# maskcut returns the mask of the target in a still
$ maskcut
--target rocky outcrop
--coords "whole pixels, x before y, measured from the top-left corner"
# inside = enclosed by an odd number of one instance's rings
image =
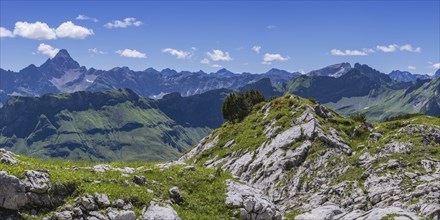
[[[282,216],[280,212],[276,206],[270,200],[264,196],[262,192],[256,189],[243,184],[238,183],[232,180],[227,180],[228,189],[226,201],[225,201],[228,206],[235,208],[240,208],[239,216],[241,219],[254,220],[258,219],[265,220],[281,220]]]
[[[27,204],[26,191],[26,187],[17,177],[9,175],[5,171],[0,171],[0,207],[3,208],[13,210],[17,210],[21,208]]]
[[[377,208],[372,209],[366,212],[361,210],[356,210],[349,212],[347,212],[335,205],[324,205],[326,206],[321,206],[303,214],[296,216],[294,220],[309,220],[313,219],[332,220],[371,220],[382,219],[385,217],[397,217],[392,219],[411,220],[416,220],[421,219],[414,213],[412,213],[397,207]]]
[[[9,165],[13,165],[18,163],[19,161],[12,155],[14,154],[10,152],[3,149],[0,149],[0,163],[3,163]]]
[[[252,121],[246,121],[242,124],[255,123],[254,131],[260,131],[253,137],[234,136],[221,128],[215,132],[215,138],[209,137],[198,144],[196,149],[179,160],[202,165],[211,168],[220,168],[231,173],[253,190],[258,192],[283,215],[293,210],[300,210],[301,214],[296,219],[379,219],[383,217],[397,216],[401,219],[409,218],[414,219],[421,217],[440,219],[440,159],[436,150],[440,145],[440,126],[415,120],[382,123],[375,126],[362,122],[353,122],[338,115],[320,104],[310,105],[310,101],[298,106],[301,101],[293,96],[286,96],[263,106],[250,117]],[[229,189],[227,203],[241,209],[237,215],[243,219],[257,219],[258,213],[254,209],[253,199],[242,198],[231,193]],[[264,140],[257,146],[239,148],[240,138],[260,138]],[[238,123],[235,128],[233,124],[227,124],[226,129],[244,130],[237,128],[243,125]],[[275,113],[282,102],[289,105],[288,111],[284,108]],[[224,153],[226,148],[224,143],[233,143],[235,147]],[[292,114],[286,126],[285,112]],[[228,187],[237,185],[228,181]]]

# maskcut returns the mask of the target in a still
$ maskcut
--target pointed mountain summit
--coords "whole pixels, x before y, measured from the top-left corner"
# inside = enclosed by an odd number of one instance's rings
[[[232,77],[236,75],[236,74],[232,72],[225,68],[223,68],[214,73],[212,73],[213,75],[220,78],[225,77]]]
[[[285,70],[281,70],[276,68],[273,68],[271,69],[264,74],[274,74],[286,76],[292,75],[293,74]]]
[[[81,67],[80,66],[78,62],[71,58],[71,57],[67,50],[63,49],[61,49],[56,55],[53,59],[49,59],[43,64],[39,67],[39,70],[44,73],[55,76],[58,76],[66,71],[73,69],[77,69]]]

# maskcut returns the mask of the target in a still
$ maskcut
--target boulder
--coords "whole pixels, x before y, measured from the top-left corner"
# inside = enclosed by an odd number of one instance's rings
[[[142,176],[134,175],[133,178],[133,182],[138,185],[144,185],[146,182],[146,180],[144,176]]]
[[[164,206],[157,205],[153,202],[151,202],[150,205],[146,211],[144,207],[144,209],[142,212],[142,219],[145,220],[180,220],[180,219],[177,213],[172,207],[168,205]]]
[[[0,163],[3,163],[9,165],[13,165],[18,163],[20,161],[18,160],[12,156],[10,152],[3,149],[0,149]]]
[[[95,194],[94,199],[96,203],[97,203],[99,207],[106,207],[110,206],[110,202],[108,196],[105,194]]]
[[[122,210],[120,211],[112,208],[108,208],[110,209],[107,209],[107,216],[108,216],[110,220],[135,220],[136,218],[136,214],[132,211]]]
[[[169,194],[171,198],[174,203],[179,203],[183,202],[184,198],[181,196],[180,191],[177,186],[175,186],[169,189]]]
[[[97,173],[101,172],[105,172],[113,169],[112,168],[110,165],[106,164],[97,164],[99,165],[95,165],[92,169],[92,171]]]
[[[17,177],[10,175],[6,172],[0,170],[0,207],[6,209],[17,210],[24,206],[27,202],[25,191],[26,187]]]
[[[41,194],[46,193],[49,188],[49,177],[48,173],[30,170],[26,170],[25,172],[25,176],[24,183],[26,187],[26,191],[28,191]]]

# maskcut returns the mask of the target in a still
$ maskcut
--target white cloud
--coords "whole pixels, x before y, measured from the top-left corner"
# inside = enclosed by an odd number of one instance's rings
[[[369,54],[365,51],[353,50],[346,50],[332,49],[330,53],[335,56],[365,56]]]
[[[205,64],[209,64],[210,62],[211,61],[206,58],[205,58],[201,60],[200,63]]]
[[[124,50],[120,50],[116,51],[116,53],[123,57],[136,58],[147,58],[146,54],[138,51],[137,50],[125,49]]]
[[[104,25],[104,27],[111,29],[112,28],[126,28],[130,26],[135,26],[137,27],[143,24],[143,23],[135,18],[131,17],[127,17],[129,18],[125,18],[123,21],[119,20],[115,20]]]
[[[107,54],[107,52],[101,51],[96,48],[91,48],[87,50],[89,51],[88,52],[92,54],[96,54],[101,55]]]
[[[37,49],[38,53],[46,55],[52,58],[59,52],[59,49],[47,44],[41,43],[38,47]]]
[[[208,57],[212,60],[215,61],[231,61],[232,59],[228,52],[224,52],[220,50],[216,49],[212,50],[212,52],[207,52]]]
[[[178,60],[179,59],[190,59],[192,56],[195,49],[191,49],[194,51],[186,51],[178,50],[171,48],[166,48],[161,51],[164,53],[168,53],[173,56],[176,56]]]
[[[92,18],[85,15],[79,14],[81,15],[79,15],[75,18],[78,20],[90,20],[96,23],[97,21],[98,23],[98,19],[96,18]]]
[[[84,27],[76,25],[72,22],[68,21],[63,23],[56,29],[56,33],[57,37],[63,38],[82,39],[94,34],[92,29],[88,29]]]
[[[372,49],[368,48],[363,48],[362,51],[366,53],[374,53],[376,52]]]
[[[13,32],[14,36],[20,36],[24,38],[40,40],[50,40],[55,39],[57,38],[55,30],[51,28],[45,23],[37,21],[38,22],[33,23],[23,22],[16,22],[15,27]]]
[[[0,29],[2,37],[12,37],[19,36],[25,38],[37,40],[53,40],[58,38],[62,38],[83,39],[89,36],[94,34],[92,29],[88,29],[84,27],[76,25],[73,22],[69,21],[62,23],[57,29],[49,27],[46,23],[38,21],[34,23],[22,22],[18,21],[20,22],[16,22],[14,29],[12,32],[2,27]]]
[[[277,26],[273,25],[269,25],[265,28],[269,29],[273,29],[277,28]]]
[[[215,68],[221,68],[222,66],[218,64],[214,64],[210,67]]]
[[[394,52],[400,47],[396,44],[391,44],[387,46],[382,46],[380,45],[376,46],[376,49],[383,52],[388,53]]]
[[[0,38],[4,38],[9,37],[11,38],[14,37],[13,33],[9,30],[3,27],[0,27]]]
[[[406,51],[419,53],[421,52],[421,48],[420,47],[414,48],[413,47],[411,44],[406,44],[400,47],[401,52],[402,51]]]
[[[436,63],[431,66],[435,69],[440,69],[440,63]]]
[[[260,46],[253,46],[252,49],[254,51],[257,53],[260,53],[260,51],[262,47]]]
[[[263,62],[261,63],[266,64],[268,65],[272,63],[271,62],[275,61],[284,62],[290,59],[290,57],[284,57],[279,54],[274,54],[266,53],[263,58]]]
[[[410,70],[415,70],[416,68],[416,66],[415,66],[410,65],[406,68]]]

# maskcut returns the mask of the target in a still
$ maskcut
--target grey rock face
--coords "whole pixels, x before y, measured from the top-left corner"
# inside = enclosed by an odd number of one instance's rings
[[[0,163],[8,164],[9,165],[13,165],[18,163],[20,161],[16,159],[16,158],[11,155],[11,152],[9,152],[3,149],[0,149]]]
[[[121,210],[121,211],[114,209],[110,208],[108,209],[107,210],[107,214],[110,220],[134,220],[136,219],[136,215],[133,211]]]
[[[403,153],[407,154],[410,153],[413,147],[413,144],[409,143],[404,143],[393,141],[384,146],[383,151],[386,153]]]
[[[177,161],[182,162],[184,162],[189,159],[190,159],[199,154],[203,151],[207,150],[215,146],[218,142],[219,138],[218,136],[214,138],[214,140],[208,143],[206,143],[210,138],[212,136],[207,136],[200,141],[198,145],[189,152],[183,156]]]
[[[17,177],[9,175],[5,171],[0,171],[0,207],[3,208],[13,210],[17,210],[25,205],[27,201],[25,191],[25,186]]]
[[[25,178],[24,183],[26,187],[26,190],[32,192],[42,194],[42,193],[46,193],[49,188],[49,177],[48,173],[30,170],[26,170],[25,173]]]
[[[108,196],[105,194],[95,194],[94,199],[96,203],[97,203],[99,207],[106,207],[110,206],[110,202]]]
[[[146,181],[145,177],[136,175],[134,175],[133,178],[133,182],[138,185],[143,185],[147,182]]]
[[[145,220],[180,220],[180,219],[177,213],[172,207],[168,205],[164,206],[157,205],[153,202],[152,202],[146,211],[144,207],[144,209],[142,212],[142,219]]]
[[[80,203],[81,205],[84,209],[89,211],[93,211],[98,209],[98,206],[92,197],[84,197],[80,199]]]
[[[297,220],[305,220],[316,219],[329,220],[334,219],[335,216],[343,213],[343,210],[338,207],[334,205],[328,205],[326,206],[321,206],[306,213],[300,215],[295,218]]]
[[[171,198],[174,203],[179,203],[183,202],[184,198],[181,196],[179,188],[176,186],[173,187],[169,189],[169,194]]]
[[[110,165],[104,164],[97,164],[99,165],[95,165],[92,169],[92,171],[99,173],[100,172],[105,172],[113,169],[112,168]]]
[[[240,208],[240,217],[243,219],[260,219],[265,220],[280,219],[282,218],[281,214],[275,205],[266,198],[261,191],[245,185],[236,182],[232,180],[227,180],[228,188],[227,197],[225,203],[231,207]]]

